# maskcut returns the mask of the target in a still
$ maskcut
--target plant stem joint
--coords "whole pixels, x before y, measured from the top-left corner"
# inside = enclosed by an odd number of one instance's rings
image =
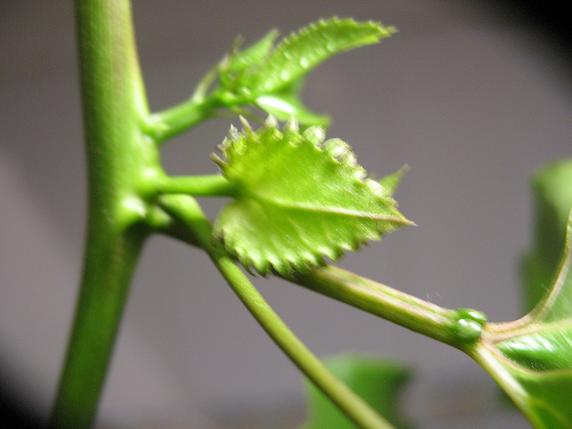
[[[469,308],[458,308],[455,312],[454,322],[452,328],[452,332],[458,346],[466,346],[471,345],[479,341],[482,335],[482,333],[487,322],[487,316],[482,312]]]

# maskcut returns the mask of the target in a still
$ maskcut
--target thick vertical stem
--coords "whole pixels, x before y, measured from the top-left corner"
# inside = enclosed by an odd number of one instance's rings
[[[81,290],[76,310],[74,323],[68,347],[66,359],[52,416],[51,428],[76,428],[81,429],[90,427],[97,412],[97,406],[100,398],[127,296],[130,279],[141,245],[141,240],[137,237],[130,238],[119,235],[103,235],[99,237],[94,233],[90,233],[88,242]]]
[[[66,359],[51,420],[52,427],[82,429],[90,427],[94,419],[127,296],[129,285],[146,233],[140,222],[148,208],[139,191],[147,166],[155,165],[156,151],[154,144],[141,132],[147,112],[146,102],[137,60],[133,33],[130,2],[126,0],[76,0],[77,33],[79,45],[81,84],[89,176],[89,213],[83,277]]]

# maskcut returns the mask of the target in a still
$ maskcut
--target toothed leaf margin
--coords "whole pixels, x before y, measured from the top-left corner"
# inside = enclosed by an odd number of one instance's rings
[[[222,241],[229,252],[238,258],[246,268],[264,275],[272,271],[285,275],[314,268],[325,263],[325,258],[335,261],[346,251],[355,250],[368,241],[379,239],[385,234],[410,223],[397,209],[397,203],[390,195],[392,190],[367,177],[365,169],[358,165],[349,145],[338,138],[326,140],[323,128],[311,127],[301,134],[296,123],[292,121],[281,131],[273,117],[269,117],[264,126],[255,132],[244,119],[242,133],[233,126],[220,148],[224,159],[215,155],[213,159],[219,164],[223,174],[236,188],[236,199],[222,209],[217,217],[214,228],[215,236]]]

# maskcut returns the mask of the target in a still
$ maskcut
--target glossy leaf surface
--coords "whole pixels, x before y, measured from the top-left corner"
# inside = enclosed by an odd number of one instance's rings
[[[536,428],[564,429],[572,427],[572,403],[569,396],[572,391],[572,276],[571,272],[572,258],[572,215],[568,219],[564,254],[551,287],[545,296],[527,316],[519,320],[494,326],[489,329],[494,349],[490,349],[492,359],[497,361],[491,372],[526,415]]]
[[[524,291],[524,306],[527,311],[531,310],[542,297],[550,283],[558,264],[560,250],[563,244],[563,237],[568,214],[572,208],[572,159],[555,163],[544,168],[535,175],[533,182],[533,192],[535,208],[535,223],[533,241],[531,248],[523,258],[522,269],[522,280]]]
[[[403,367],[392,362],[368,357],[347,355],[329,359],[324,362],[330,370],[351,389],[368,403],[398,429],[404,429],[412,427],[400,413],[399,404],[399,396],[410,376],[409,371]],[[355,425],[350,421],[332,404],[330,400],[311,384],[307,382],[307,392],[309,407],[309,420],[302,429],[358,429]]]
[[[236,256],[244,266],[265,274],[271,270],[283,274],[312,268],[324,263],[324,257],[337,260],[345,250],[355,250],[362,244],[410,223],[397,209],[397,204],[388,191],[377,181],[367,178],[365,170],[357,162],[349,145],[338,139],[324,140],[324,130],[313,126],[301,134],[292,123],[283,130],[279,129],[274,121],[270,119],[265,126],[255,132],[246,124],[243,134],[233,129],[221,147],[224,160],[218,160],[223,174],[236,188],[236,199],[222,210],[215,221],[215,235],[223,241],[228,251]]]
[[[288,93],[280,94],[262,95],[255,100],[258,107],[282,121],[286,121],[291,118],[295,118],[301,123],[305,125],[311,125],[328,126],[330,122],[330,117],[316,113],[310,110],[303,104],[295,93]]]

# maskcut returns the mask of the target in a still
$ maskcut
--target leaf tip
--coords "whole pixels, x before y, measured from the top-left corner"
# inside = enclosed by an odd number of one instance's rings
[[[418,227],[418,224],[415,222],[407,218],[403,218],[403,220],[402,224],[405,226]]]

